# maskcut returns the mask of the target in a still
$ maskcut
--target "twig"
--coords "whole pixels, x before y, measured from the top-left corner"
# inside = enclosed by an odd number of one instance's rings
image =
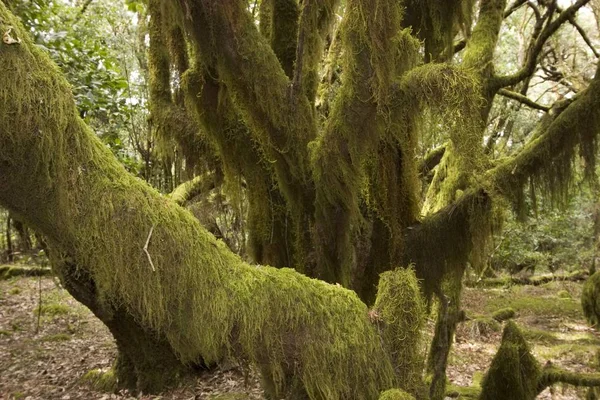
[[[143,248],[143,250],[146,254],[151,267],[154,272],[156,271],[155,267],[152,260],[151,256],[148,250],[148,246],[152,235],[153,234],[154,226],[152,226],[150,230],[145,244]]]
[[[40,274],[38,278],[38,300],[37,317],[37,321],[36,323],[35,334],[39,333],[41,315],[42,311],[42,292],[41,283],[42,275]],[[42,268],[41,264],[40,266],[40,270]]]

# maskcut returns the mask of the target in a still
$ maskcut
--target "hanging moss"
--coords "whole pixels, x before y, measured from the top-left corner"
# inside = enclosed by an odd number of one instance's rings
[[[317,192],[316,207],[316,226],[319,277],[350,285],[352,272],[366,267],[356,265],[354,248],[360,239],[364,220],[359,206],[368,189],[367,163],[377,163],[381,139],[390,138],[381,148],[388,149],[388,158],[380,158],[389,165],[381,172],[397,183],[380,190],[401,190],[392,200],[401,200],[394,207],[405,202],[410,203],[407,210],[398,211],[403,216],[413,211],[411,186],[401,187],[401,183],[413,182],[410,165],[413,161],[410,144],[415,143],[407,139],[411,128],[404,123],[411,119],[400,112],[393,114],[390,87],[397,74],[406,71],[416,59],[418,45],[410,37],[409,33],[398,31],[401,12],[399,5],[383,1],[376,4],[355,1],[347,4],[345,18],[341,28],[344,51],[342,83],[323,134],[311,147],[313,172]],[[391,218],[384,221],[386,225],[394,227],[396,246],[401,242],[398,225],[399,221]],[[381,202],[380,209],[389,214],[382,218],[393,216],[394,209]],[[377,200],[388,200],[387,195],[382,192],[379,197],[371,197]],[[408,145],[399,149],[393,137]],[[410,219],[401,221],[405,223],[416,217],[412,214]],[[378,208],[374,200],[373,209]]]
[[[148,24],[149,46],[148,55],[150,124],[157,141],[157,148],[162,158],[170,164],[173,160],[176,149],[186,158],[188,168],[192,170],[197,163],[200,157],[210,152],[208,145],[200,133],[198,127],[188,115],[182,104],[176,104],[171,88],[171,54],[175,55],[175,62],[179,69],[187,66],[186,47],[182,34],[177,35],[178,28],[169,24],[171,22],[165,14],[165,8],[159,0],[149,0],[148,5],[148,12],[151,18]]]
[[[482,383],[482,392],[480,398],[482,400],[510,399],[515,400],[534,400],[538,393],[537,386],[540,373],[540,367],[537,361],[532,355],[528,345],[515,322],[509,321],[506,326],[503,333],[502,342]]]
[[[416,394],[422,391],[424,385],[422,376],[424,363],[423,352],[422,332],[426,318],[426,309],[417,279],[412,268],[407,268],[383,273],[379,282],[377,298],[373,310],[381,324],[382,336],[384,342],[392,359],[402,389],[412,394]]]
[[[320,65],[325,47],[325,39],[330,32],[340,0],[328,0],[317,2],[302,2],[298,35],[298,56],[296,61],[294,81],[293,85],[300,86],[300,90],[305,94],[310,103],[314,106],[319,81]]]
[[[485,182],[491,182],[491,187],[511,200],[519,214],[523,214],[524,206],[524,196],[523,191],[530,177],[535,177],[536,188],[554,205],[566,204],[572,185],[573,162],[577,154],[577,146],[597,149],[597,136],[600,131],[600,70],[596,75],[586,90],[579,94],[575,100],[566,107],[560,105],[557,109],[550,111],[550,120],[540,126],[540,131],[533,134],[535,138],[513,157],[499,161],[499,165],[486,174]],[[594,165],[592,160],[586,160],[587,165]]]
[[[47,236],[56,255],[56,266],[75,265],[95,282],[99,301],[125,310],[146,328],[166,338],[184,363],[203,360],[207,363],[228,358],[259,365],[272,385],[275,396],[286,393],[295,382],[312,399],[376,399],[382,390],[397,386],[393,366],[381,343],[376,329],[369,320],[367,307],[351,291],[308,278],[292,270],[247,265],[202,228],[192,215],[127,173],[77,116],[69,87],[45,54],[31,43],[18,23],[0,3],[0,29],[5,29],[8,21],[24,41],[18,46],[1,45],[0,103],[5,111],[0,113],[0,202]]]
[[[185,2],[188,11],[180,10],[188,32],[199,47],[197,51],[203,64],[215,69],[221,82],[227,87],[229,97],[233,102],[266,160],[271,163],[279,186],[294,216],[311,214],[313,190],[309,172],[307,144],[316,136],[316,127],[312,108],[304,96],[290,97],[290,82],[268,42],[257,30],[253,20],[242,3],[218,2],[209,7],[202,4]]]
[[[296,246],[294,222],[289,216],[286,202],[278,188],[273,176],[272,164],[264,160],[248,129],[241,119],[230,98],[228,90],[219,82],[216,71],[207,69],[196,61],[196,65],[185,73],[182,80],[182,86],[185,90],[187,107],[194,110],[194,115],[212,142],[219,156],[224,174],[228,197],[242,205],[246,194],[248,203],[246,225],[249,236],[247,249],[251,258],[254,262],[280,267],[302,266],[301,252]],[[245,182],[246,188],[241,188],[241,182]]]
[[[424,42],[425,62],[441,62],[449,60],[453,54],[453,38],[461,29],[464,37],[469,37],[472,20],[472,12],[475,1],[471,0],[464,1],[460,0],[444,1],[426,0],[411,0],[406,2],[406,16],[403,24],[412,28],[415,35]]]
[[[586,280],[582,292],[581,303],[585,317],[591,325],[597,328],[600,323],[600,272],[596,272]]]

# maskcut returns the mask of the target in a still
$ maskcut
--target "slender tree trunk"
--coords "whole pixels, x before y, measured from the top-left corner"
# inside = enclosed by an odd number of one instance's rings
[[[10,214],[8,217],[7,215],[6,226],[6,231],[5,231],[7,247],[7,260],[12,263],[14,260],[13,248],[11,236],[11,219]]]

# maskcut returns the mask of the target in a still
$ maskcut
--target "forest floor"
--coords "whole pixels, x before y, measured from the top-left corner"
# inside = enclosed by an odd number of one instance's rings
[[[128,393],[112,394],[98,392],[82,379],[86,372],[96,369],[107,370],[116,354],[115,345],[107,329],[83,306],[78,303],[51,278],[14,278],[0,282],[0,399],[60,399],[65,400],[86,399],[132,399]],[[549,361],[558,366],[578,372],[591,372],[596,350],[600,347],[600,337],[585,324],[579,304],[581,284],[568,282],[553,282],[542,286],[517,286],[499,289],[465,289],[463,300],[469,320],[459,326],[448,372],[450,383],[459,386],[477,385],[488,367],[500,341],[502,328],[482,318],[503,307],[511,307],[517,312],[516,319],[531,344],[535,355],[542,364]],[[205,399],[210,400],[263,399],[256,376],[245,381],[243,375],[235,369],[206,373],[183,387],[158,396],[139,396],[144,399]],[[544,391],[538,399],[585,399],[585,391],[567,387]],[[38,325],[38,312],[41,292],[42,306]]]

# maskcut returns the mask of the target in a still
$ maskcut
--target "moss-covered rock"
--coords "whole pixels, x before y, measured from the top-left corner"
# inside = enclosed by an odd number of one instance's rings
[[[399,389],[391,389],[384,392],[380,395],[379,400],[414,400],[415,398],[411,395]]]
[[[514,309],[510,308],[504,308],[496,311],[492,314],[492,318],[497,321],[501,322],[514,318],[516,314]]]
[[[479,317],[467,322],[467,326],[471,328],[470,329],[471,333],[475,336],[486,336],[494,332],[498,332],[502,329],[501,325],[498,321],[493,318],[485,317]]]
[[[516,324],[509,320],[504,330],[501,344],[483,381],[480,400],[496,400],[500,399],[523,400],[532,400],[536,398],[538,381],[540,374],[540,367],[537,361],[533,356],[527,343]]]
[[[600,321],[600,271],[593,274],[584,284],[582,293],[581,302],[584,314],[590,324],[597,328]]]
[[[464,400],[471,399],[473,400],[478,399],[481,394],[481,387],[477,386],[473,386],[465,387],[454,385],[447,385],[446,396],[453,399]]]

